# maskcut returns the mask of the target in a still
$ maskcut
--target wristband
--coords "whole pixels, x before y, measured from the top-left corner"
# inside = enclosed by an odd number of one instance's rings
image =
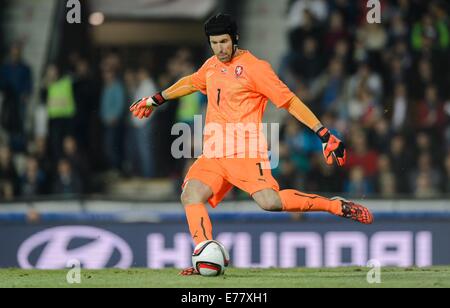
[[[160,92],[156,94],[152,97],[152,100],[157,104],[155,105],[160,106],[166,102],[166,99],[163,97],[162,92]]]
[[[327,143],[328,142],[330,137],[330,133],[328,129],[324,127],[323,127],[316,132],[317,136],[321,139],[323,143]]]

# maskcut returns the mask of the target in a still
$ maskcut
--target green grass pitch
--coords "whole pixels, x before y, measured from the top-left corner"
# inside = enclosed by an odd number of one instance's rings
[[[67,271],[48,271],[9,269],[0,269],[0,288],[23,287],[90,288],[104,287],[111,288],[221,288],[302,288],[355,287],[359,288],[400,287],[450,287],[450,267],[414,268],[383,268],[381,272],[381,284],[369,284],[366,279],[369,268],[351,268],[321,269],[236,269],[232,268],[227,270],[224,276],[212,277],[191,276],[187,277],[178,276],[178,270],[174,269],[155,270],[143,269],[137,269],[121,270],[117,269],[99,270],[81,270],[81,284],[68,284],[66,279]]]

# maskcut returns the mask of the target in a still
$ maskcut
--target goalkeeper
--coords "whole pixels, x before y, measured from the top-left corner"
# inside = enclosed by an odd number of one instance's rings
[[[206,126],[213,124],[223,130],[223,136],[229,137],[230,132],[226,128],[227,124],[253,124],[260,128],[264,111],[269,100],[279,108],[285,108],[297,119],[316,133],[323,145],[323,151],[327,164],[333,164],[334,160],[338,166],[344,166],[346,159],[346,151],[344,143],[331,133],[288,87],[280,81],[269,64],[255,57],[251,52],[238,48],[239,37],[236,24],[229,15],[219,14],[210,18],[205,25],[205,33],[214,55],[206,61],[198,71],[191,75],[183,78],[164,91],[137,101],[129,108],[134,116],[140,118],[149,117],[153,111],[166,102],[199,91],[207,95],[208,99]],[[371,212],[363,206],[338,197],[331,199],[294,190],[280,190],[277,181],[273,178],[269,165],[267,147],[257,150],[255,156],[248,147],[243,151],[227,142],[222,143],[225,148],[222,155],[208,155],[205,150],[213,137],[205,132],[203,155],[199,157],[189,170],[183,183],[181,201],[185,210],[190,232],[195,243],[213,239],[212,225],[205,205],[207,201],[213,208],[217,206],[231,189],[235,186],[248,193],[264,211],[303,212],[326,212],[365,224],[370,224],[374,221]],[[249,134],[238,130],[237,135],[250,142],[251,137],[261,141],[262,133],[259,129]],[[196,274],[196,269],[190,268],[185,270],[180,274],[187,275]]]

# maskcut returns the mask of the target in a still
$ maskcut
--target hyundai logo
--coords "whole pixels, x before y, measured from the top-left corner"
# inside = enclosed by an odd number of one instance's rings
[[[129,268],[133,261],[133,255],[130,248],[126,242],[116,235],[108,231],[92,227],[82,226],[65,226],[52,228],[35,234],[26,240],[21,246],[18,251],[18,262],[21,267],[27,269],[64,269],[69,260],[78,260],[84,268],[93,269],[101,269],[106,267],[125,268]]]

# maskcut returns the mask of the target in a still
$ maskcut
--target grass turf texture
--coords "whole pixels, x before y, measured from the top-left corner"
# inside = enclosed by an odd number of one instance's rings
[[[48,271],[9,269],[0,269],[0,288],[21,287],[93,288],[98,287],[126,288],[130,287],[143,288],[273,288],[281,287],[290,288],[358,287],[367,288],[390,287],[450,287],[450,267],[414,268],[383,268],[381,274],[382,284],[368,284],[366,278],[369,268],[348,268],[324,269],[305,269],[301,268],[293,269],[228,269],[224,276],[212,277],[191,276],[187,277],[178,276],[178,270],[174,269],[155,270],[141,269],[120,270],[116,269],[100,270],[81,270],[81,284],[70,285],[66,281],[67,271]]]

